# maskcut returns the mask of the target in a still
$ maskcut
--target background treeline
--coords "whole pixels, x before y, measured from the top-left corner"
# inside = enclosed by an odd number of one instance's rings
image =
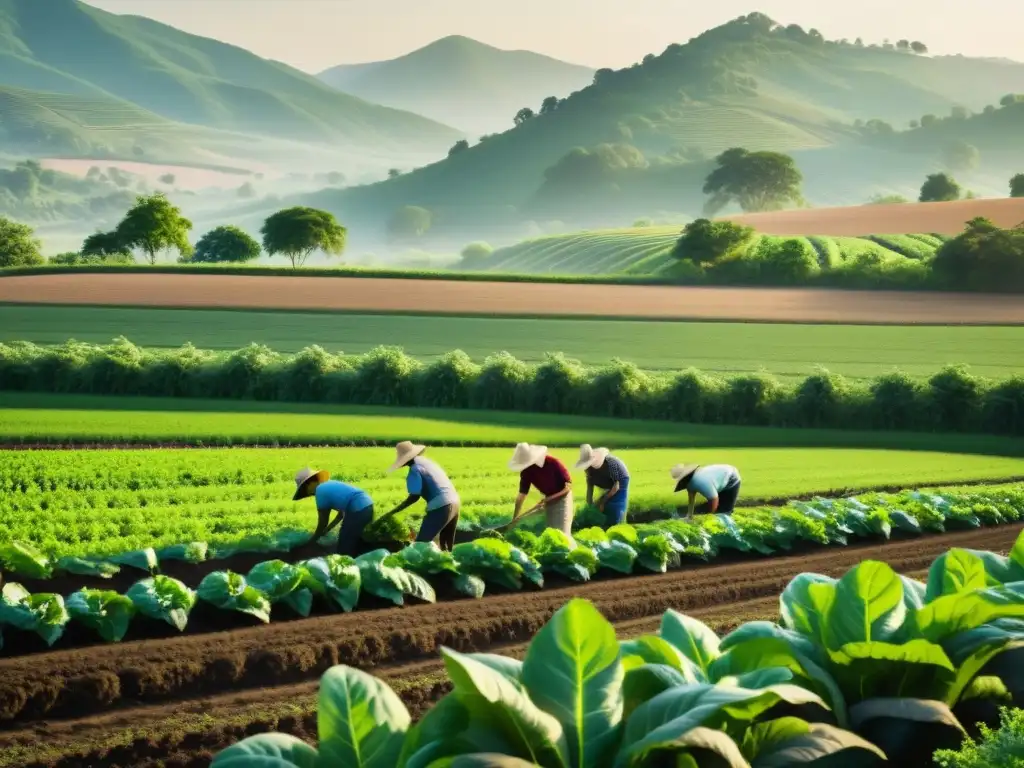
[[[315,345],[289,357],[257,343],[230,353],[209,352],[190,345],[171,351],[141,349],[122,337],[105,347],[71,341],[59,347],[43,347],[28,343],[0,344],[0,389],[84,394],[222,398],[419,407],[463,408],[658,419],[694,423],[760,426],[911,430],[942,432],[978,432],[1024,435],[1024,376],[992,382],[974,376],[963,366],[949,366],[923,382],[897,371],[866,382],[851,381],[822,370],[796,383],[786,383],[764,373],[723,378],[692,370],[675,373],[650,373],[620,360],[600,368],[588,368],[557,353],[536,366],[501,352],[478,364],[458,350],[426,364],[404,354],[400,348],[379,347],[359,357],[335,355]]]

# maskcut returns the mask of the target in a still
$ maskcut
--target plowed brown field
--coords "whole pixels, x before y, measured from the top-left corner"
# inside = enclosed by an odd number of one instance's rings
[[[999,295],[809,289],[703,288],[663,286],[518,283],[368,278],[281,277],[179,274],[56,274],[0,278],[0,302],[201,308],[227,308],[547,316],[591,316],[669,319],[889,324],[1024,324],[1024,303],[1016,296]]]
[[[955,235],[962,231],[966,222],[975,217],[987,217],[999,226],[1009,228],[1024,222],[1024,198],[997,198],[934,203],[916,203],[885,205],[866,205],[846,207],[795,210],[742,215],[725,218],[748,225],[766,234],[787,235],[862,236],[874,234],[906,234],[933,233]]]
[[[231,632],[58,652],[0,660],[0,766],[206,766],[212,753],[246,734],[275,729],[315,739],[314,701],[318,676],[332,664],[343,663],[369,669],[389,682],[416,714],[448,689],[437,654],[441,644],[461,650],[522,654],[526,642],[557,608],[574,595],[592,600],[625,638],[656,630],[660,614],[669,607],[697,616],[722,633],[746,620],[776,618],[779,592],[796,573],[807,571],[838,575],[862,559],[882,559],[903,573],[920,577],[935,557],[952,546],[1007,551],[1023,527],[1016,525],[941,536],[817,551],[805,555],[678,570],[662,576],[637,576],[560,589],[485,598],[480,601],[420,606],[318,618]]]

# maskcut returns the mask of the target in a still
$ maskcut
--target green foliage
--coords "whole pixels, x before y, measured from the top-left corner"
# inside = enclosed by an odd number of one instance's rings
[[[869,199],[868,204],[877,205],[904,204],[910,202],[907,198],[898,194],[882,194],[880,193],[873,196]]]
[[[34,236],[34,230],[30,227],[0,216],[0,267],[11,267],[30,266],[43,264],[44,260],[40,252],[40,243]]]
[[[1013,176],[1010,180],[1010,196],[1015,198],[1024,197],[1024,172]]]
[[[919,196],[919,202],[944,202],[958,200],[961,194],[961,187],[950,175],[942,173],[928,175],[921,188]]]
[[[454,144],[448,151],[448,157],[452,157],[463,152],[464,152],[470,148],[467,140],[461,139]]]
[[[933,263],[933,269],[937,277],[947,284],[989,291],[1018,291],[1024,288],[1024,229],[1001,229],[986,218],[978,217],[969,221],[961,234],[943,244],[936,253]]]
[[[328,212],[312,208],[299,206],[281,210],[267,218],[261,228],[263,250],[270,256],[283,255],[289,259],[293,268],[301,267],[310,255],[318,250],[330,255],[342,255],[346,244],[347,230],[337,222],[334,216]]]
[[[461,257],[460,266],[467,269],[472,269],[477,268],[487,260],[492,255],[494,248],[485,242],[479,241],[466,245],[461,252]]]
[[[193,250],[187,236],[192,227],[192,222],[183,217],[180,210],[169,201],[163,193],[157,193],[149,196],[139,196],[116,228],[116,241],[121,247],[139,249],[145,254],[151,264],[155,264],[159,253],[172,249],[176,249],[181,257],[189,257]]]
[[[750,152],[741,148],[733,148],[724,152],[716,158],[717,167],[706,178],[702,192],[710,197],[705,210],[712,215],[733,201],[745,212],[777,210],[802,201],[801,185],[803,178],[791,156],[780,153],[764,151]]]
[[[103,232],[98,231],[86,237],[81,248],[81,256],[108,261],[112,263],[132,263],[134,259],[131,254],[130,246],[126,245],[117,231]]]
[[[229,225],[218,227],[204,234],[197,243],[194,253],[186,260],[193,263],[243,263],[258,258],[261,253],[260,244],[238,227]]]
[[[946,749],[937,751],[934,755],[935,764],[940,768],[1024,768],[1024,710],[1018,708],[1000,707],[1000,724],[997,730],[984,723],[980,724],[980,733],[978,739],[966,738],[959,750]]]
[[[687,258],[699,265],[712,264],[741,252],[753,240],[755,233],[753,228],[727,221],[714,221],[704,218],[699,218],[686,225],[680,238],[673,249],[673,255],[677,258]]]

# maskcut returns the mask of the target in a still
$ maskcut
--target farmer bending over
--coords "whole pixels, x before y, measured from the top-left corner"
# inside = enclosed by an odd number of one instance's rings
[[[611,454],[607,448],[593,449],[588,443],[580,446],[580,457],[574,468],[585,470],[587,479],[587,505],[594,504],[593,497],[595,486],[605,491],[596,501],[596,506],[605,516],[604,529],[625,522],[628,502],[628,493],[630,476],[626,465],[619,459]]]
[[[312,540],[316,541],[341,523],[336,550],[338,554],[354,556],[363,530],[373,517],[373,501],[365,491],[343,482],[329,479],[329,472],[305,468],[297,473],[295,480],[297,488],[292,501],[314,496],[319,517],[317,527]],[[327,524],[332,511],[338,513],[332,523]]]
[[[522,443],[516,446],[513,457],[509,464],[511,470],[520,472],[519,492],[515,502],[513,519],[501,529],[510,528],[523,519],[543,509],[546,514],[547,527],[558,529],[571,538],[571,527],[574,514],[571,477],[565,465],[555,457],[547,455],[547,447]],[[545,497],[527,512],[521,514],[521,509],[532,485]]]
[[[676,482],[675,493],[686,489],[689,495],[687,517],[691,517],[695,512],[699,514],[712,514],[716,513],[731,514],[734,510],[740,488],[741,479],[738,470],[734,466],[723,464],[702,466],[695,464],[678,465],[669,472]],[[695,508],[696,493],[705,496],[707,502]]]
[[[421,456],[427,446],[413,444],[407,440],[396,445],[396,460],[387,471],[393,472],[403,467],[408,467],[406,486],[409,495],[399,506],[384,515],[382,519],[389,517],[402,511],[423,498],[426,503],[426,514],[416,538],[416,542],[431,542],[437,539],[441,550],[451,551],[454,545],[455,535],[460,512],[461,501],[452,483],[442,468],[434,462]]]

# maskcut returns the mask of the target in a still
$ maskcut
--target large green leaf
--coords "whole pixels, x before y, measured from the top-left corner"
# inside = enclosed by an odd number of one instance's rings
[[[449,693],[441,698],[406,735],[398,763],[399,768],[424,768],[441,757],[481,752],[506,754],[514,751],[510,743],[493,728],[485,717],[472,718],[468,706],[454,693]]]
[[[836,580],[830,577],[813,573],[801,573],[791,580],[780,596],[780,611],[783,625],[787,628],[814,640],[819,640],[822,636],[822,629],[830,601],[821,598],[833,595]],[[834,588],[812,590],[815,585]]]
[[[302,575],[302,587],[313,593],[327,597],[346,612],[351,612],[357,605],[361,589],[361,571],[354,559],[340,555],[330,555],[325,557],[311,559],[298,564]]]
[[[189,613],[195,605],[196,597],[195,593],[180,581],[163,575],[158,575],[151,578],[142,580],[133,585],[126,594],[140,613],[150,618],[165,621],[182,632],[186,627]]]
[[[76,557],[63,557],[55,564],[55,571],[82,576],[91,576],[108,579],[119,573],[121,569],[119,565],[104,560],[93,560]]]
[[[663,615],[659,635],[674,646],[705,673],[713,661],[719,657],[719,638],[711,629],[698,620],[670,609]]]
[[[197,589],[198,598],[223,610],[232,610],[253,616],[265,623],[270,622],[270,602],[265,595],[248,584],[243,576],[229,571],[216,571],[210,573],[202,579]]]
[[[940,643],[955,666],[959,666],[961,662],[975,652],[978,648],[993,642],[1009,642],[1024,641],[1024,620],[1016,619],[997,619],[975,628],[958,632],[943,639]]]
[[[136,611],[135,606],[129,598],[114,591],[104,590],[82,589],[69,596],[66,602],[68,612],[72,618],[95,631],[107,642],[119,642],[124,636]]]
[[[623,665],[627,670],[645,664],[663,664],[680,671],[689,682],[705,682],[705,676],[702,670],[685,656],[680,650],[667,641],[656,635],[646,635],[630,640],[620,641],[619,646]]]
[[[321,760],[325,765],[346,766],[350,768],[392,768],[396,765],[411,718],[402,701],[385,683],[366,673],[346,666],[337,666],[328,670],[321,679],[318,701],[318,731]]]
[[[53,568],[49,560],[44,554],[27,544],[15,541],[0,545],[0,567],[26,579],[47,579],[52,576]]]
[[[801,634],[768,621],[759,620],[747,622],[743,624],[723,638],[719,647],[721,652],[725,652],[740,644],[755,642],[759,640],[779,640],[801,654],[818,662],[824,663],[826,656],[813,641]]]
[[[212,761],[210,768],[318,768],[318,755],[317,750],[293,736],[277,733],[267,733],[251,736],[219,752]]]
[[[940,642],[957,633],[977,628],[996,619],[1024,617],[1024,583],[1015,583],[957,595],[946,595],[936,599],[915,613],[914,622],[920,636],[934,642]]]
[[[991,586],[996,582],[987,574],[983,560],[966,550],[954,548],[936,558],[929,570],[926,598],[926,602],[930,602],[943,595],[956,595]]]
[[[441,550],[434,542],[415,542],[405,547],[397,556],[401,566],[407,570],[422,576],[433,575],[443,572],[458,574],[458,567],[452,553]]]
[[[785,667],[768,667],[736,676],[728,676],[714,682],[719,685],[727,685],[740,688],[757,689],[765,688],[775,685],[793,682],[796,678],[795,674],[789,669]]]
[[[882,699],[869,699],[850,707],[850,719],[853,730],[880,748],[886,755],[890,763],[909,766],[925,766],[931,764],[932,756],[937,749],[955,749],[959,747],[965,734],[963,728],[947,705],[942,702],[908,698],[886,698]]]
[[[955,669],[940,645],[923,640],[914,640],[906,643],[860,642],[849,643],[831,654],[832,663],[831,667],[849,702],[880,696],[907,697],[931,697],[946,690],[955,678]]]
[[[1024,530],[1018,536],[1009,554],[1009,560],[1019,568],[1024,570]]]
[[[542,710],[533,703],[523,688],[514,683],[501,673],[475,659],[447,648],[442,648],[443,658],[456,695],[461,700],[469,714],[471,725],[475,723],[493,729],[511,745],[514,755],[554,768],[569,768],[569,752],[564,730],[558,719]]]
[[[560,722],[564,730],[569,749],[570,765],[586,768],[598,764],[602,756],[614,750],[618,741],[624,706],[622,689],[624,673],[614,628],[591,603],[575,598],[558,610],[531,642],[522,669],[522,680],[533,702]]]
[[[271,604],[284,603],[303,616],[308,616],[312,607],[312,591],[303,585],[303,569],[280,560],[270,560],[256,565],[247,573],[246,580],[249,585],[267,597]]]
[[[154,549],[148,548],[114,555],[109,558],[110,562],[144,571],[150,573],[155,573],[158,566],[158,558]]]
[[[970,685],[981,673],[993,659],[1005,652],[1024,648],[1024,642],[1020,641],[1015,642],[995,641],[978,648],[957,665],[955,677],[950,684],[948,690],[943,692],[942,700],[951,707],[959,702]],[[976,689],[973,698],[979,698],[983,689]],[[996,692],[998,697],[1002,697],[1002,693],[1006,690],[1005,684],[1002,690]]]
[[[9,582],[3,586],[0,596],[0,625],[7,624],[17,629],[37,633],[50,647],[62,636],[69,617],[62,597],[57,594],[42,593],[30,594],[22,585],[15,582]]]
[[[644,664],[626,671],[623,683],[623,695],[624,703],[623,718],[628,718],[633,711],[641,704],[670,688],[696,682],[688,679],[674,667],[662,664]]]
[[[887,642],[899,635],[907,613],[903,599],[903,585],[898,575],[885,563],[869,560],[860,563],[845,574],[836,585],[834,601],[828,611],[824,627],[824,646],[832,651],[851,643],[876,641]]]
[[[424,578],[401,567],[401,560],[383,548],[356,558],[355,562],[359,568],[363,590],[392,602],[396,605],[404,605],[404,596],[409,595],[430,603],[437,601],[435,591]]]
[[[735,742],[726,734],[720,731],[691,725],[693,718],[682,717],[661,727],[643,742],[632,746],[629,752],[621,753],[615,764],[616,768],[628,768],[645,765],[648,759],[661,753],[667,753],[676,756],[675,766],[713,765],[717,768],[750,768]],[[691,760],[684,762],[680,759],[688,755]],[[714,759],[705,762],[703,755]]]
[[[485,581],[481,578],[472,574],[460,573],[452,579],[452,585],[457,591],[470,597],[478,599],[484,596],[486,585]]]
[[[884,763],[887,757],[879,748],[853,733],[827,724],[818,723],[810,724],[796,718],[787,717],[753,725],[744,740],[741,749],[753,768],[791,768],[804,765],[826,764],[832,768],[867,768]]]

